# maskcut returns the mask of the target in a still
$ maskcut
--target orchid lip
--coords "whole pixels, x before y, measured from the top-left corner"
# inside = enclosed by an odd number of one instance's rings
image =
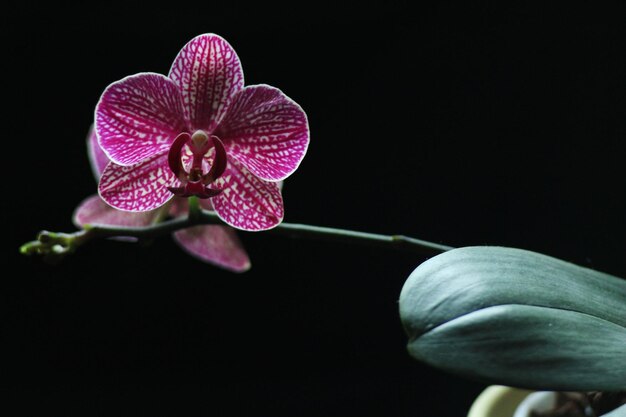
[[[209,137],[207,133],[202,130],[198,130],[191,135],[186,132],[179,134],[172,144],[168,156],[168,163],[171,170],[181,182],[181,187],[167,187],[174,194],[181,197],[197,196],[202,199],[210,198],[221,193],[223,189],[208,188],[210,184],[216,181],[225,171],[227,164],[227,155],[223,144],[217,136],[213,135]],[[191,152],[193,157],[191,167],[188,172],[184,167],[182,161],[182,151],[186,145]],[[203,163],[212,147],[216,151],[208,172],[204,172]]]

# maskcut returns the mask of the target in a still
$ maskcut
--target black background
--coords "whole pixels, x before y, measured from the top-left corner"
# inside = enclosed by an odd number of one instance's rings
[[[412,360],[405,351],[406,340],[397,315],[397,299],[405,278],[425,258],[404,253],[246,233],[240,233],[254,265],[250,272],[238,275],[207,266],[185,255],[167,236],[148,247],[112,242],[92,243],[56,267],[17,254],[17,247],[43,229],[71,231],[71,213],[79,201],[96,191],[83,142],[99,96],[108,83],[140,71],[166,72],[179,49],[191,38],[206,31],[221,34],[234,46],[243,64],[247,84],[265,83],[279,87],[305,109],[310,120],[311,144],[303,164],[284,186],[286,221],[409,235],[455,246],[502,245],[530,249],[625,277],[626,176],[624,167],[626,128],[626,12],[620,3],[559,4],[437,3],[412,9],[408,3],[373,8],[316,3],[276,7],[270,5],[173,3],[164,8],[150,2],[66,7],[24,2],[5,13],[3,144],[4,293],[9,310],[3,321],[7,384],[23,415],[349,416],[461,416],[485,385],[444,373]]]

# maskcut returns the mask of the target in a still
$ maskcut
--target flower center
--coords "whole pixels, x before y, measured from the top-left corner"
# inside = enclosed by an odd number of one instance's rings
[[[210,184],[216,181],[223,173],[227,165],[227,155],[222,142],[217,136],[209,136],[203,130],[198,130],[191,135],[185,132],[180,134],[172,144],[168,156],[169,167],[181,182],[181,187],[167,187],[174,194],[181,197],[196,196],[200,198],[209,198],[222,193],[222,189],[209,188]],[[183,161],[183,150],[186,145],[189,150],[192,158],[190,170],[186,171]],[[204,168],[205,162],[211,167],[206,174]],[[208,159],[212,149],[214,149],[212,162]]]

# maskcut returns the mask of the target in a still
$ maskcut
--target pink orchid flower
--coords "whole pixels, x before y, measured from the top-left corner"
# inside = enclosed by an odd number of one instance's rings
[[[203,225],[177,231],[173,235],[175,241],[187,252],[193,256],[205,262],[213,264],[234,272],[244,272],[250,268],[250,261],[243,247],[234,230],[228,226],[208,225]],[[176,217],[187,215],[187,200],[182,198],[175,198],[167,205],[154,210],[136,213],[118,210],[107,204],[96,194],[85,199],[76,209],[73,216],[73,221],[76,226],[83,227],[88,224],[127,227],[143,227],[154,223],[167,214]],[[110,161],[97,142],[95,132],[91,129],[87,139],[88,155],[95,178],[98,180]],[[211,209],[210,202],[206,200],[201,200],[201,205],[206,209]]]
[[[309,142],[309,129],[306,115],[300,106],[276,88],[266,85],[244,86],[242,67],[237,54],[223,38],[213,34],[206,34],[196,37],[184,46],[175,59],[168,76],[152,73],[141,73],[127,77],[107,87],[96,108],[96,132],[100,146],[111,161],[102,172],[98,194],[110,205],[123,211],[142,212],[157,209],[175,196],[209,199],[214,210],[224,222],[236,228],[252,231],[271,229],[281,222],[284,214],[283,203],[278,183],[296,170],[305,155]]]

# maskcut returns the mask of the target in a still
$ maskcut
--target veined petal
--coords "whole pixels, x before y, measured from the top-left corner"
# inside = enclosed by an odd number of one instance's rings
[[[167,186],[178,186],[179,182],[169,168],[166,153],[149,158],[138,164],[131,166],[121,166],[111,162],[105,169],[99,182],[99,194],[106,203],[120,210],[136,212],[153,210],[161,206],[173,197]]]
[[[254,175],[236,160],[231,159],[224,174],[214,183],[216,187],[225,190],[220,194],[210,199],[214,209],[223,221],[236,228],[249,231],[258,231],[270,229],[278,225],[282,221],[284,214],[283,201],[277,183],[263,181]]]
[[[244,81],[242,68],[238,56],[226,40],[215,34],[204,34],[196,37],[186,44],[176,57],[170,70],[169,76],[181,90],[185,115],[192,129],[202,129],[211,133],[225,114],[234,95],[243,88]]]
[[[177,231],[174,234],[175,241],[187,252],[198,259],[218,266],[234,272],[244,272],[250,268],[250,260],[234,230],[228,227],[212,225],[205,226],[197,226]]]
[[[96,109],[96,131],[100,145],[110,159],[120,165],[132,165],[152,156],[166,152],[177,135],[186,129],[183,113],[180,91],[174,82],[163,75],[151,73],[140,73],[123,79],[108,86],[102,95]]]
[[[74,212],[73,217],[73,223],[78,227],[82,227],[88,224],[93,225],[102,225],[126,227],[143,227],[151,224],[159,214],[159,210],[155,210],[135,213],[118,210],[112,207],[103,201],[99,195],[92,195],[81,202]]]
[[[309,142],[309,129],[306,115],[300,106],[276,88],[266,85],[246,86],[236,95],[226,116],[220,124],[216,133],[223,141],[229,154],[236,158],[258,177],[268,181],[277,181],[286,178],[296,170],[305,155]]]
[[[92,125],[89,130],[87,138],[87,144],[88,156],[91,168],[95,178],[97,182],[98,181],[103,171],[110,161],[100,146],[97,140],[97,136],[95,132],[94,126]]]

